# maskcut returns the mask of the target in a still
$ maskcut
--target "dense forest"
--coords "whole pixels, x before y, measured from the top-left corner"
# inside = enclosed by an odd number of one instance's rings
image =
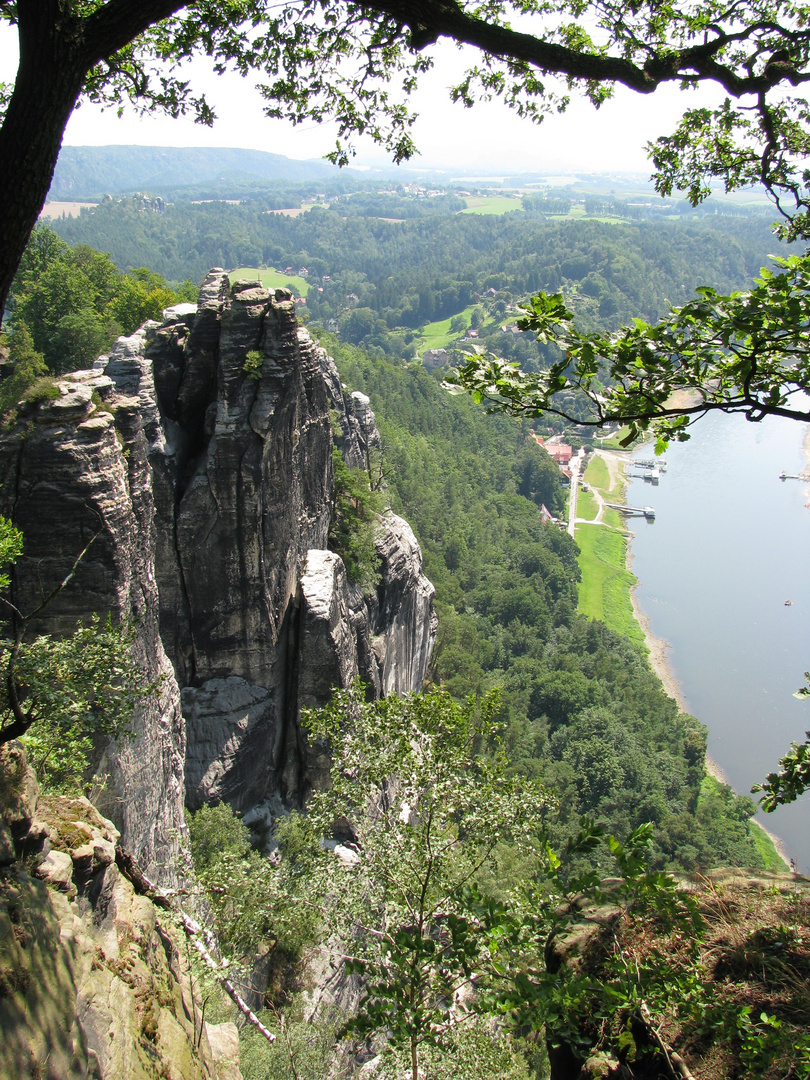
[[[356,193],[313,205],[295,216],[271,212],[279,206],[275,195],[238,204],[179,202],[156,212],[143,208],[143,199],[108,200],[77,218],[54,221],[53,227],[69,244],[85,243],[109,254],[119,268],[148,266],[171,281],[199,280],[210,267],[272,267],[294,274],[306,269],[306,300],[310,318],[376,355],[411,359],[417,352],[416,333],[425,324],[467,313],[466,326],[480,324],[483,343],[530,366],[543,363],[546,353],[530,336],[502,331],[515,321],[514,305],[539,289],[574,294],[574,305],[584,324],[615,328],[637,315],[652,320],[690,298],[695,287],[708,281],[722,291],[742,287],[778,246],[769,228],[768,214],[664,221],[597,220],[601,204],[594,203],[584,217],[558,218],[565,200],[524,199],[525,208],[500,215],[458,213],[459,195],[435,191],[435,198]]]
[[[10,299],[12,328],[10,347],[12,366],[24,361],[55,374],[91,366],[98,355],[110,347],[119,335],[132,333],[148,319],[160,318],[166,307],[178,302],[196,300],[199,288],[188,280],[176,288],[171,288],[162,276],[145,267],[120,271],[107,255],[81,244],[72,248],[47,227],[41,227],[34,234],[25,252],[13,284]],[[7,408],[20,395],[19,377],[0,391],[0,408]]]
[[[377,705],[337,702],[357,724],[348,776],[364,769],[386,791],[392,767],[386,755],[412,752],[401,725],[419,721],[418,736],[445,765],[454,746],[458,752],[446,777],[430,772],[429,785],[448,784],[442,803],[462,824],[445,821],[442,841],[488,847],[488,864],[448,860],[449,882],[460,905],[451,933],[465,967],[464,949],[490,924],[507,963],[525,963],[507,948],[508,934],[523,935],[525,925],[502,904],[527,879],[552,908],[584,881],[589,889],[618,865],[632,895],[647,881],[657,904],[670,904],[667,879],[644,868],[699,871],[720,865],[773,869],[773,859],[751,822],[755,804],[705,776],[706,733],[698,719],[680,713],[651,670],[644,647],[577,613],[580,573],[576,542],[540,511],[562,514],[566,495],[559,469],[521,424],[446,392],[439,374],[396,354],[394,342],[404,330],[402,302],[426,306],[424,318],[490,303],[478,327],[499,335],[494,309],[537,287],[580,287],[583,317],[597,320],[605,296],[618,295],[623,311],[654,310],[710,275],[739,286],[762,259],[766,234],[755,219],[740,229],[709,231],[695,225],[546,220],[521,211],[496,218],[432,212],[395,224],[359,213],[317,208],[295,217],[255,212],[278,248],[262,250],[262,262],[308,269],[309,327],[334,358],[345,386],[368,394],[382,437],[382,451],[369,462],[369,478],[337,466],[334,546],[365,566],[348,570],[365,588],[374,589],[373,566],[350,536],[364,487],[411,523],[423,548],[426,572],[435,584],[440,626],[425,698]],[[267,835],[250,833],[226,806],[205,808],[189,820],[196,871],[225,950],[248,967],[260,951],[266,965],[268,1018],[285,1036],[274,1050],[247,1029],[242,1039],[244,1077],[323,1075],[343,1022],[332,1014],[313,1026],[304,1016],[300,959],[325,939],[320,916],[332,905],[334,919],[346,919],[352,883],[383,897],[391,835],[365,836],[366,874],[320,878],[324,821],[334,821],[338,784],[323,806],[275,822],[279,856],[263,858]],[[196,206],[156,213],[127,200],[58,224],[60,232],[88,233],[108,222],[110,256],[41,228],[34,237],[14,286],[2,406],[10,422],[18,395],[77,363],[87,363],[96,343],[87,326],[103,338],[196,293],[193,283],[167,284],[194,274],[195,261],[252,262],[227,230],[253,213],[244,207]],[[458,1040],[435,1044],[430,1075],[462,1066],[471,1075],[524,1079],[545,1075],[543,1047],[476,1020]],[[386,1017],[414,953],[406,913],[395,947],[367,956],[358,942],[351,969],[375,977],[353,1030],[363,1037],[362,1022]],[[324,329],[366,307],[385,328],[354,343]],[[181,257],[180,223],[208,223],[208,240],[224,258]],[[318,238],[321,224],[337,246],[328,263]],[[392,919],[395,905],[390,895],[376,901]],[[675,915],[687,937],[688,905]],[[374,844],[380,845],[380,877],[371,863]],[[655,979],[669,963],[653,954]],[[488,912],[470,923],[470,903]],[[291,906],[290,896],[303,896],[309,907]],[[71,352],[70,342],[82,338],[84,352]],[[475,963],[490,963],[492,943]],[[358,920],[379,916],[373,905]],[[424,317],[412,313],[413,333]],[[433,1004],[443,1011],[441,987]]]

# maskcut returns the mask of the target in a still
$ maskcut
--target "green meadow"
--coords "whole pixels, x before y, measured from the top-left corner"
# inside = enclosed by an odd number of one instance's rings
[[[464,214],[495,215],[500,215],[513,211],[522,209],[522,200],[518,197],[514,197],[499,195],[491,196],[470,196],[465,199],[467,206],[460,213]]]
[[[628,542],[623,517],[616,511],[606,511],[601,524],[579,523],[576,528],[576,540],[580,549],[579,562],[582,578],[580,586],[578,610],[589,618],[603,622],[612,629],[639,644],[644,645],[644,635],[634,616],[630,594],[636,579],[626,568]],[[612,502],[619,502],[623,499],[624,484],[619,484],[611,491],[608,469],[603,459],[593,456],[590,461],[583,479],[605,499]],[[597,499],[591,493],[580,491],[578,501],[578,517],[592,521],[597,515]]]
[[[419,349],[420,353],[426,349],[435,349],[447,347],[453,341],[457,340],[463,335],[450,331],[450,322],[460,316],[464,318],[465,332],[469,327],[472,314],[478,305],[471,305],[458,314],[448,318],[427,324],[419,330],[420,344]]]
[[[239,268],[228,272],[232,281],[245,280],[260,280],[266,288],[273,289],[294,286],[296,291],[302,296],[306,297],[311,287],[303,277],[289,274],[270,268],[263,269],[251,268]]]

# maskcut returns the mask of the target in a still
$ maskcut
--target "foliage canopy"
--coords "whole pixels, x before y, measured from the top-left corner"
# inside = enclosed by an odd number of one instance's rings
[[[31,761],[45,785],[54,790],[74,790],[82,784],[96,737],[128,735],[136,703],[155,688],[147,686],[130,653],[135,629],[130,625],[115,626],[108,616],[105,621],[94,615],[87,625],[79,626],[72,635],[61,639],[41,634],[30,641],[27,632],[31,620],[42,612],[74,575],[70,576],[32,612],[22,613],[5,594],[11,582],[8,572],[0,573],[0,601],[11,625],[11,635],[0,638],[0,669],[4,673],[0,687],[0,744],[22,737],[28,748]],[[23,535],[7,520],[0,517],[0,567],[13,565],[23,552]]]
[[[352,931],[350,968],[366,976],[364,999],[347,1029],[364,1035],[386,1030],[392,1046],[407,1048],[411,1077],[418,1079],[420,1050],[425,1046],[442,1047],[459,1020],[458,1000],[488,964],[489,944],[469,906],[469,889],[501,843],[522,847],[538,843],[550,797],[538,783],[505,775],[503,756],[498,749],[497,697],[458,704],[442,689],[419,696],[366,703],[358,690],[337,692],[329,708],[305,718],[312,737],[327,740],[333,757],[330,790],[314,794],[308,815],[317,835],[343,839],[343,861],[329,854],[324,892],[336,913],[335,925],[349,923]]]
[[[178,64],[194,55],[208,55],[217,71],[260,72],[267,114],[296,122],[334,120],[339,130],[333,160],[347,162],[354,136],[370,135],[401,161],[414,153],[407,96],[433,62],[429,48],[441,37],[475,47],[481,55],[452,90],[452,96],[467,107],[480,97],[499,97],[530,121],[566,107],[569,93],[549,84],[546,76],[558,76],[599,106],[619,83],[645,95],[670,82],[689,89],[707,82],[721,85],[727,96],[720,109],[688,109],[676,131],[652,148],[659,191],[684,188],[694,202],[704,198],[714,177],[730,190],[756,181],[765,184],[788,221],[786,231],[801,236],[807,216],[806,131],[807,103],[795,93],[810,79],[810,39],[803,6],[788,0],[747,0],[730,8],[718,2],[639,6],[604,0],[496,0],[483,6],[468,0],[445,0],[427,5],[417,0],[382,0],[361,4],[305,0],[278,5],[267,0],[145,0],[0,0],[0,19],[17,27],[21,60],[14,85],[2,86],[0,226],[6,239],[0,273],[0,304],[4,303],[16,265],[45,198],[66,122],[81,99],[119,108],[130,101],[141,111],[158,110],[211,123],[215,112],[203,95],[196,94]]]
[[[11,358],[14,363],[13,386],[0,389],[0,407],[4,412],[18,402],[26,386],[48,371],[57,374],[91,366],[100,353],[109,347],[120,334],[131,334],[148,319],[161,319],[163,310],[182,299],[194,298],[199,290],[186,281],[176,293],[160,275],[141,266],[122,275],[110,257],[82,243],[71,249],[53,230],[43,224],[35,230],[24,253],[11,289]]]

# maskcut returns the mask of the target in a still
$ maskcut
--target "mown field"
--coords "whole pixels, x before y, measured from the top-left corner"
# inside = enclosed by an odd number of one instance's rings
[[[497,195],[495,196],[470,196],[466,198],[466,208],[460,212],[461,214],[500,215],[513,211],[522,209],[522,202],[520,197]]]
[[[588,519],[576,527],[576,540],[581,551],[578,560],[582,576],[579,592],[578,610],[587,617],[601,621],[613,630],[642,645],[644,641],[643,633],[634,616],[630,593],[637,579],[626,569],[627,551],[627,540],[624,520],[617,511],[607,511],[600,524],[587,524],[596,518],[598,506],[596,497],[592,493],[580,491],[578,501],[578,518]],[[593,456],[590,461],[583,479],[605,499],[612,502],[621,500],[622,494],[618,488],[611,489],[607,465],[601,457]]]
[[[252,280],[259,279],[266,288],[280,288],[294,286],[299,295],[306,297],[312,287],[304,278],[297,275],[292,275],[270,268],[262,269],[242,267],[228,272],[232,281],[243,280]]]
[[[421,340],[419,349],[420,353],[425,349],[435,349],[447,347],[453,341],[457,340],[463,335],[449,330],[452,319],[463,318],[465,330],[469,328],[472,314],[478,305],[474,304],[466,308],[457,315],[441,320],[429,323],[423,326],[419,332],[419,336]]]

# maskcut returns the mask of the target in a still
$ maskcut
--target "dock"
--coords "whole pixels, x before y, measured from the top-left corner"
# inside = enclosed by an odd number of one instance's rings
[[[627,516],[642,516],[649,521],[655,520],[655,509],[649,506],[643,507],[633,507],[622,504],[615,504],[605,503],[605,506],[614,509]]]
[[[660,471],[657,467],[644,472],[635,473],[629,472],[626,474],[630,477],[643,479],[644,481],[654,485],[658,485],[660,481]]]
[[[779,479],[783,481],[783,482],[788,479],[795,479],[804,482],[810,482],[810,471],[806,471],[801,473],[795,474],[789,473],[783,470],[779,475]]]
[[[645,469],[654,470],[660,473],[667,472],[668,464],[665,459],[631,459],[629,465]]]

